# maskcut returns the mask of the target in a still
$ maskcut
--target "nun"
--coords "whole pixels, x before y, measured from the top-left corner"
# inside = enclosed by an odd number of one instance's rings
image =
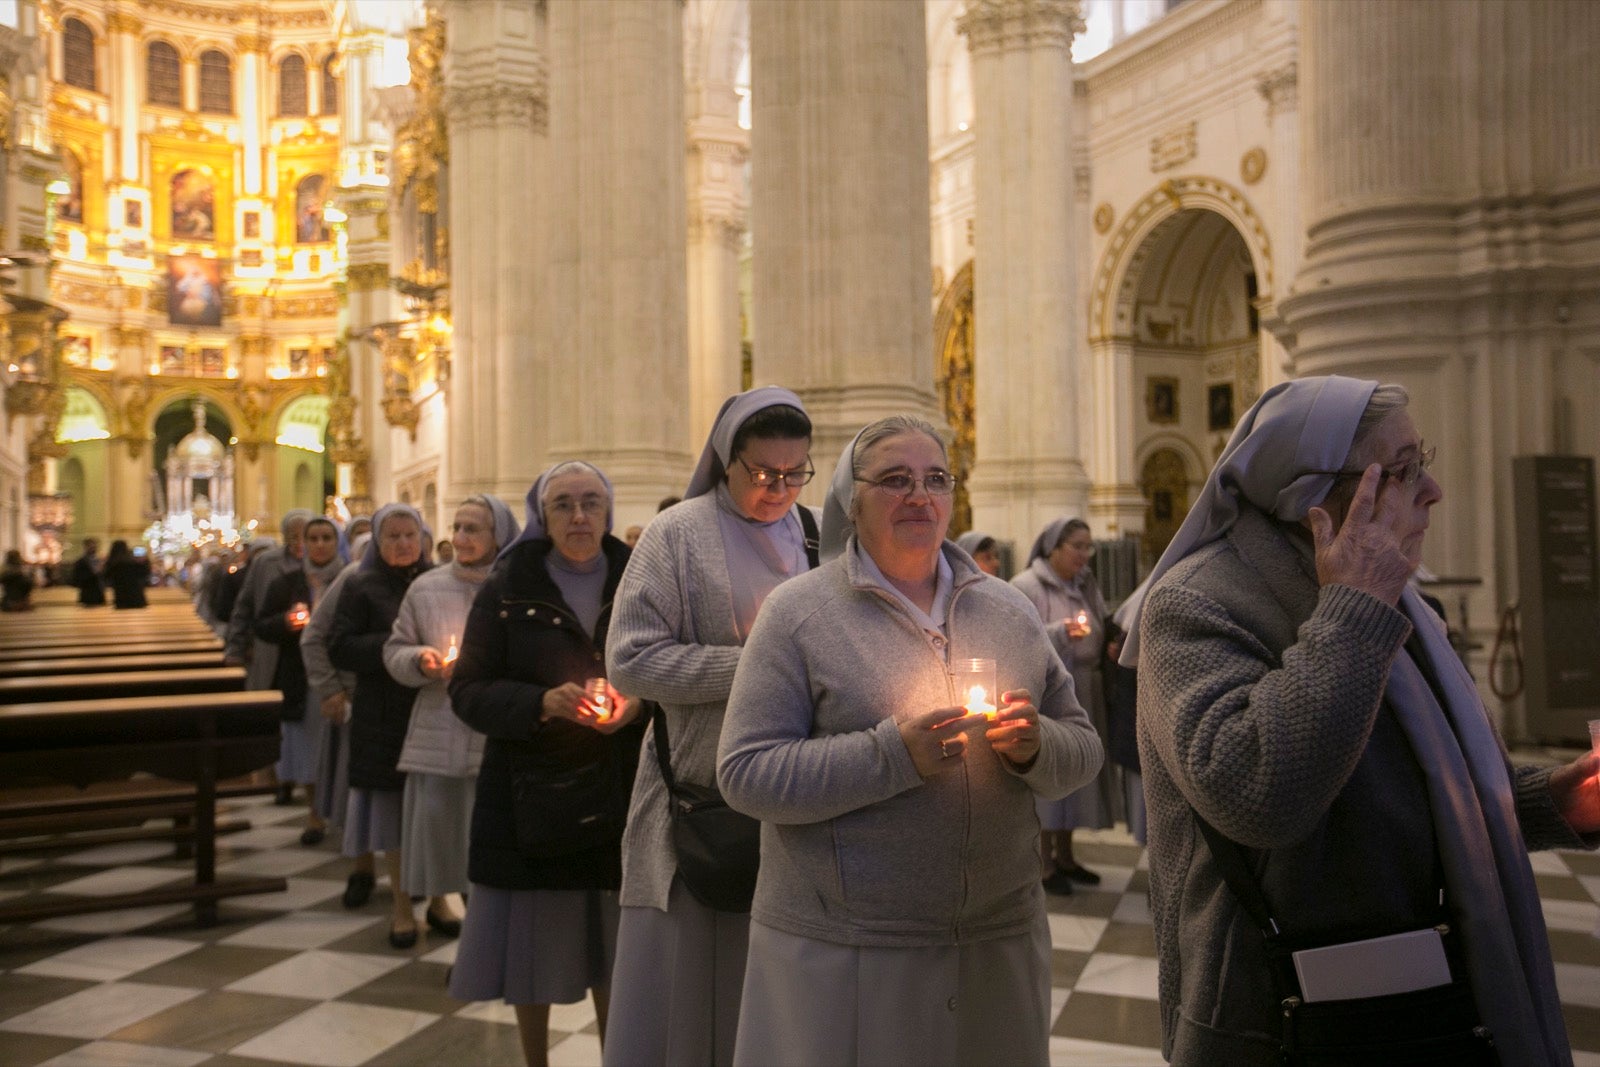
[[[957,546],[967,553],[982,572],[991,576],[1000,576],[1001,557],[997,541],[993,536],[976,530],[972,530],[960,535],[955,542]]]
[[[646,526],[618,592],[607,648],[609,675],[618,688],[661,705],[666,736],[651,738],[639,763],[626,830],[614,1007],[604,1060],[609,1066],[650,1067],[683,1063],[727,1065],[732,1059],[747,946],[748,913],[714,910],[693,897],[679,876],[671,838],[670,797],[657,760],[656,745],[666,746],[675,779],[710,788],[724,713],[740,654],[765,598],[781,583],[815,565],[815,515],[796,503],[802,488],[815,474],[810,460],[811,424],[798,395],[771,385],[735,395],[723,403],[682,501],[661,512]]]
[[[1138,740],[1149,810],[1150,900],[1158,957],[1163,1053],[1177,1067],[1214,1063],[1266,1067],[1298,1054],[1304,971],[1273,966],[1272,944],[1328,948],[1380,934],[1408,933],[1405,971],[1427,951],[1438,965],[1393,996],[1369,982],[1400,971],[1369,961],[1346,972],[1336,993],[1369,1020],[1332,1035],[1348,1043],[1337,1062],[1399,1063],[1401,1040],[1428,1041],[1449,1052],[1428,1061],[1531,1067],[1572,1063],[1529,849],[1594,847],[1600,826],[1595,754],[1559,767],[1514,767],[1440,620],[1409,586],[1441,490],[1402,387],[1342,377],[1309,377],[1274,386],[1245,414],[1155,571],[1120,658],[1138,669]],[[1416,998],[1465,983],[1467,1018],[1415,1008]]]

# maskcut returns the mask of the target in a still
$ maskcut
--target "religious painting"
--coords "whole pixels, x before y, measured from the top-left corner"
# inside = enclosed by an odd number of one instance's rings
[[[178,345],[164,345],[160,347],[159,362],[162,374],[175,373],[182,373],[186,371],[187,361],[185,348]]]
[[[243,237],[247,239],[257,239],[260,235],[260,212],[247,211],[243,213],[242,220]]]
[[[65,149],[62,154],[66,177],[69,188],[67,192],[59,196],[54,204],[57,220],[81,224],[83,220],[83,171],[82,162],[75,152]]]
[[[1207,431],[1230,431],[1234,424],[1233,383],[1222,383],[1208,386],[1207,393]]]
[[[139,200],[124,200],[124,224],[127,229],[139,229],[143,227],[143,203]]]
[[[299,180],[295,190],[295,213],[296,243],[303,244],[328,242],[331,238],[323,217],[326,181],[322,175],[311,175]]]
[[[288,352],[289,372],[291,376],[305,376],[308,372],[310,361],[310,348],[291,348]]]
[[[263,263],[263,256],[260,249],[252,248],[239,250],[239,264],[246,267],[260,267]]]
[[[203,376],[220,377],[225,374],[225,352],[224,348],[207,347],[200,350],[200,371]]]
[[[214,186],[210,175],[199,169],[179,170],[173,177],[171,187],[172,236],[178,240],[209,241],[215,239]]]
[[[174,325],[217,327],[221,325],[223,300],[220,264],[218,260],[195,255],[174,255],[168,257],[168,304],[169,322]]]
[[[1179,422],[1179,403],[1178,399],[1179,379],[1169,377],[1152,377],[1147,380],[1147,418],[1151,423],[1170,424]]]

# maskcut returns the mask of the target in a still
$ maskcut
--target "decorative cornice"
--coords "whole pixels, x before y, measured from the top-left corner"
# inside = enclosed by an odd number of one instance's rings
[[[483,128],[508,124],[518,125],[531,124],[538,133],[546,130],[548,123],[548,95],[543,81],[533,84],[481,83],[449,87],[445,95],[445,112],[449,123],[460,123],[467,128]]]
[[[1077,0],[970,0],[965,13],[956,20],[957,32],[967,36],[971,52],[1022,47],[1044,44],[1069,49],[1074,36],[1086,28]]]
[[[1292,111],[1297,107],[1298,89],[1297,61],[1291,60],[1285,66],[1258,74],[1256,81],[1258,90],[1267,103],[1269,117],[1281,111]]]
[[[379,291],[388,288],[390,275],[390,264],[382,262],[351,264],[348,268],[348,284],[351,291],[362,292]]]
[[[265,54],[271,50],[271,36],[263,30],[252,33],[241,34],[235,37],[235,44],[239,54],[256,53]]]
[[[141,34],[143,29],[143,22],[137,16],[125,11],[113,11],[106,16],[106,26],[109,33],[113,34],[122,33],[137,36]]]

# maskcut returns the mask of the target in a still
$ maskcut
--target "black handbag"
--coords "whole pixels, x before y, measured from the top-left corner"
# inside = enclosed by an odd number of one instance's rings
[[[1267,953],[1281,998],[1282,1062],[1288,1067],[1498,1067],[1500,1060],[1490,1031],[1481,1022],[1469,983],[1460,978],[1432,988],[1360,998],[1306,1002],[1303,998],[1293,961],[1295,951],[1331,944],[1325,939],[1294,939],[1282,935],[1238,845],[1196,814],[1196,821],[1229,887],[1265,938]],[[1438,924],[1453,974],[1461,973],[1460,951],[1448,922]],[[1386,930],[1347,931],[1332,945],[1402,932]],[[1437,899],[1443,902],[1442,882]]]
[[[512,771],[513,821],[518,850],[531,859],[547,859],[598,848],[619,842],[625,823],[627,790],[616,782],[609,760],[604,759],[571,769],[519,768]]]
[[[730,808],[715,787],[677,781],[670,764],[670,748],[665,717],[659,705],[653,704],[654,744],[661,773],[669,793],[672,837],[679,875],[692,896],[703,905],[719,912],[749,913],[759,867],[760,822]]]

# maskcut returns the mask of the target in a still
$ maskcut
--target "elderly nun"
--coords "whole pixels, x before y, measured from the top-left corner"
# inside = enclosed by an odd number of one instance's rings
[[[583,461],[566,461],[541,474],[527,496],[525,529],[506,548],[472,604],[449,687],[450,704],[463,723],[486,738],[471,819],[469,870],[471,898],[449,989],[458,1000],[502,1000],[514,1007],[527,1063],[545,1063],[550,1004],[579,1002],[591,993],[604,1039],[622,874],[622,828],[643,732],[636,701],[625,698],[605,680],[602,654],[616,591],[631,553],[611,532],[614,494],[602,471]]]
[[[746,952],[747,913],[713,909],[696,899],[679,875],[672,843],[668,792],[657,758],[657,746],[666,747],[675,779],[708,788],[715,782],[715,758],[724,709],[743,647],[765,599],[780,583],[814,566],[816,518],[796,500],[814,473],[810,459],[811,423],[795,393],[770,385],[735,395],[723,403],[682,502],[663,511],[645,528],[619,592],[607,653],[612,680],[627,691],[661,704],[665,731],[650,727],[650,743],[638,769],[626,836],[614,1021],[604,1061],[626,1067],[658,1067],[670,1063],[728,1064],[732,1055]]]
[[[1555,769],[1514,768],[1439,619],[1406,583],[1420,561],[1431,509],[1443,495],[1401,387],[1340,377],[1311,377],[1274,386],[1245,415],[1156,569],[1121,660],[1138,668],[1138,740],[1149,808],[1150,900],[1158,951],[1164,1052],[1173,1064],[1275,1065],[1298,1053],[1313,975],[1274,965],[1285,949],[1334,946],[1383,934],[1408,933],[1405,963],[1432,957],[1432,973],[1404,983],[1373,984],[1407,969],[1365,962],[1336,991],[1341,1001],[1355,1000],[1368,1021],[1336,1030],[1345,1062],[1397,1062],[1399,1039],[1436,1041],[1450,1064],[1491,1063],[1488,1041],[1506,1067],[1572,1063],[1528,848],[1593,846],[1600,821],[1594,755]],[[1415,1003],[1463,987],[1465,1019]]]
[[[759,616],[736,674],[720,745],[718,779],[730,806],[762,820],[762,862],[755,895],[735,1064],[1046,1064],[1050,1021],[1050,936],[1035,856],[1035,798],[1063,796],[1094,776],[1104,755],[1067,674],[1020,592],[988,577],[946,538],[955,484],[938,431],[921,419],[894,416],[869,425],[845,449],[834,472],[824,512],[823,547],[831,561],[773,592]],[[995,661],[998,704],[974,711],[961,707],[950,668],[968,657]]]
[[[407,590],[383,651],[385,667],[394,681],[417,691],[397,769],[406,773],[402,810],[403,879],[409,893],[429,898],[424,917],[430,930],[450,938],[460,933],[460,917],[451,896],[468,892],[467,849],[475,781],[483,750],[483,737],[453,715],[447,688],[459,651],[467,615],[501,548],[514,542],[519,527],[509,507],[495,495],[479,494],[467,497],[455,511],[449,543],[455,548],[450,562],[418,577]]]
[[[997,540],[991,535],[977,530],[971,530],[955,538],[956,545],[969,555],[983,573],[996,577],[1000,576],[1001,556]]]

